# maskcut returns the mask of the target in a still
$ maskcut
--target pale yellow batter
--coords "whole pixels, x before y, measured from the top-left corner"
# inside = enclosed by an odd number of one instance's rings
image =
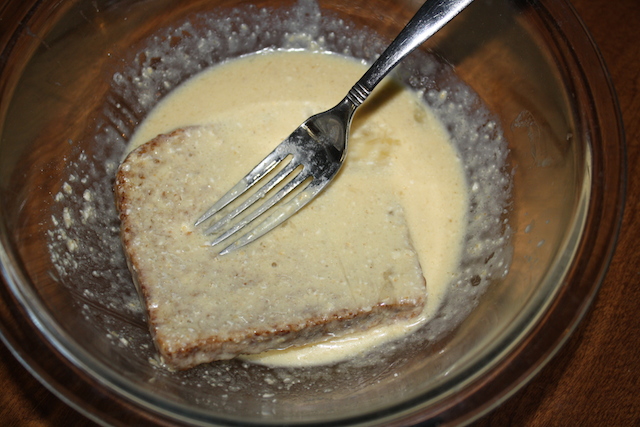
[[[427,305],[420,319],[299,348],[276,351],[248,358],[255,362],[276,365],[309,365],[340,360],[368,350],[373,346],[404,335],[428,321],[436,312],[459,263],[466,223],[467,193],[462,165],[442,126],[416,95],[393,84],[382,86],[357,113],[352,126],[347,159],[342,171],[327,192],[349,182],[349,175],[357,173],[361,192],[351,192],[334,209],[377,209],[360,202],[359,194],[388,190],[401,203],[427,284]],[[362,64],[335,55],[305,52],[264,52],[226,63],[195,77],[174,91],[158,105],[138,129],[131,143],[131,149],[161,134],[186,126],[212,124],[225,134],[238,135],[238,144],[219,150],[220,161],[239,165],[236,181],[247,171],[246,165],[253,165],[260,160],[308,116],[327,109],[336,104],[366,70]],[[343,225],[347,227],[368,227],[362,223]],[[194,212],[194,220],[203,212]],[[371,179],[362,179],[363,174],[368,175]]]

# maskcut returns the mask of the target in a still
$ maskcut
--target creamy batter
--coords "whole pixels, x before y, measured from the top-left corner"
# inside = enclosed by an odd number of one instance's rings
[[[309,365],[336,361],[367,351],[376,345],[405,335],[434,316],[458,267],[465,230],[467,205],[466,185],[461,163],[442,126],[416,96],[394,84],[389,83],[382,86],[357,113],[352,128],[347,159],[342,171],[327,192],[337,192],[341,185],[348,185],[351,173],[366,174],[371,178],[362,181],[360,192],[345,193],[344,200],[335,204],[335,209],[373,209],[377,207],[358,204],[359,194],[378,191],[392,192],[402,207],[427,282],[427,305],[419,319],[303,347],[277,351],[250,357],[252,361],[274,365]],[[220,161],[237,166],[238,176],[231,180],[236,181],[306,118],[336,104],[366,69],[362,64],[334,55],[305,52],[264,52],[220,65],[191,79],[161,102],[140,126],[131,143],[132,149],[162,133],[190,125],[214,125],[224,132],[238,134],[238,143],[219,151]],[[202,213],[195,212],[193,221]]]

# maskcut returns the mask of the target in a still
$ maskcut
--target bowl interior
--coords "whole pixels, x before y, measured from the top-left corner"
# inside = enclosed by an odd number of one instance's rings
[[[168,414],[173,421],[257,423],[355,421],[378,422],[420,410],[435,414],[457,393],[477,383],[531,334],[565,284],[585,226],[592,185],[593,156],[576,92],[580,84],[561,42],[554,39],[547,16],[520,2],[477,1],[407,60],[397,76],[425,93],[425,100],[435,105],[437,96],[446,90],[452,106],[467,110],[479,123],[469,130],[447,123],[466,161],[474,162],[464,147],[475,143],[471,135],[506,141],[508,152],[505,168],[495,175],[510,178],[501,183],[509,199],[485,200],[477,212],[488,214],[493,222],[469,237],[470,243],[488,233],[495,245],[489,258],[471,260],[487,266],[481,284],[461,275],[455,292],[464,296],[458,315],[468,317],[451,332],[439,318],[418,335],[364,361],[303,369],[267,368],[235,360],[208,365],[185,372],[169,372],[158,365],[142,311],[120,247],[118,223],[112,197],[113,175],[128,139],[151,108],[176,85],[206,67],[226,59],[270,47],[301,47],[291,34],[302,34],[322,43],[326,49],[370,60],[389,42],[417,9],[415,2],[259,1],[250,7],[234,0],[174,2],[165,0],[145,2],[104,0],[91,2],[42,2],[30,16],[30,32],[16,33],[3,78],[0,156],[3,262],[11,270],[10,289],[43,336],[73,366],[118,397],[151,414]],[[493,151],[474,150],[474,155],[495,156],[498,145],[487,144]],[[480,161],[469,174],[486,174]],[[446,124],[446,105],[438,106]]]

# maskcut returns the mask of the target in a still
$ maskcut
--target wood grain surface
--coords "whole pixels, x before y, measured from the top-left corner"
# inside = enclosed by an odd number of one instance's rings
[[[574,335],[544,369],[527,385],[499,407],[475,422],[473,426],[623,426],[640,425],[640,394],[638,390],[640,379],[640,226],[640,173],[635,168],[640,162],[640,38],[637,27],[640,17],[640,0],[573,0],[574,5],[599,47],[607,64],[618,94],[626,131],[629,171],[627,202],[622,231],[616,253],[602,288],[591,310]],[[4,426],[91,426],[95,424],[65,404],[38,382],[13,356],[6,347],[0,344],[0,424]]]

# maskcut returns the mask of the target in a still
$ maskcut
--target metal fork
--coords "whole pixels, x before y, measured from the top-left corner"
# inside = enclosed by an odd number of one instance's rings
[[[222,255],[252,242],[282,223],[308,203],[329,183],[339,170],[345,159],[349,129],[355,111],[365,100],[376,86],[402,59],[446,24],[473,0],[427,0],[394,40],[353,87],[342,101],[329,110],[310,117],[198,219],[195,224],[200,225],[232,203],[263,178],[267,182],[237,207],[233,208],[209,227],[204,233],[219,233],[210,244],[215,246],[227,240],[255,221],[268,211],[268,215],[251,230],[220,251]],[[291,193],[291,197],[276,208],[270,209]],[[269,196],[262,204],[252,210],[247,209]],[[274,175],[267,180],[267,175]]]

